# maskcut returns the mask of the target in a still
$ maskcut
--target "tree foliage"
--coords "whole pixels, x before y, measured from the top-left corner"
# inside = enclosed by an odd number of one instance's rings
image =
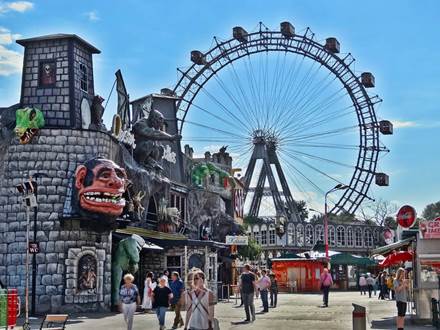
[[[437,201],[439,202],[429,204],[425,207],[422,213],[423,218],[427,220],[433,220],[438,217],[440,217],[440,201]]]
[[[306,204],[307,203],[303,200],[299,200],[301,201],[297,201],[296,204],[298,213],[301,220],[304,221],[307,219],[308,219],[308,214],[309,216],[308,210]]]
[[[261,254],[262,250],[261,246],[259,245],[255,239],[251,238],[249,238],[248,245],[238,246],[238,255],[240,256],[244,259],[255,260],[259,258]]]
[[[386,226],[386,222],[394,227],[397,226],[391,220],[393,214],[397,211],[398,207],[397,205],[389,201],[380,198],[364,206],[361,206],[358,213],[358,218],[363,221],[369,224],[381,226]]]

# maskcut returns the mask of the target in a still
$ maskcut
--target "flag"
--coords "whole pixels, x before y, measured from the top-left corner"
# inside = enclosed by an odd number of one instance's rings
[[[115,73],[116,77],[116,87],[118,98],[118,103],[117,114],[120,116],[122,124],[122,130],[127,130],[130,128],[131,120],[130,116],[129,99],[125,85],[122,76],[121,70],[119,70]]]
[[[244,212],[244,193],[243,189],[234,189],[234,205],[235,215],[238,217],[243,218]]]

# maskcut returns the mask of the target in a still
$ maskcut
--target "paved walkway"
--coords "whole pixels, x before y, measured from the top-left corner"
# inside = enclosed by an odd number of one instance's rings
[[[234,324],[244,319],[244,309],[235,307],[235,299],[229,302],[221,302],[216,305],[216,317],[219,321],[221,330],[232,329],[247,329],[266,330],[270,329],[283,330],[300,329],[309,330],[337,330],[352,329],[352,302],[367,307],[368,329],[395,329],[394,317],[396,310],[394,301],[380,301],[375,297],[370,299],[365,296],[361,296],[356,292],[331,292],[329,308],[319,308],[322,301],[321,295],[309,294],[279,294],[279,306],[266,314],[258,314],[255,322],[251,324]],[[91,329],[96,330],[125,329],[125,325],[121,314],[90,314],[79,316],[72,316],[66,329]],[[135,315],[133,330],[146,330],[159,329],[155,314],[139,314]],[[411,325],[408,317],[406,329],[418,330],[425,329],[435,329],[430,326],[419,326]],[[171,329],[173,318],[173,312],[168,312],[166,318],[166,328]],[[256,309],[260,311],[261,302],[256,300]]]

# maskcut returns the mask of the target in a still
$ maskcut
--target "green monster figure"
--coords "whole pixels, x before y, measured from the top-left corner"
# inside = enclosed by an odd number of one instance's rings
[[[195,166],[192,171],[192,179],[194,184],[198,186],[202,186],[205,179],[213,174],[218,174],[220,182],[225,182],[225,178],[234,188],[235,184],[234,178],[227,172],[223,170],[211,163],[202,163]]]
[[[114,306],[119,304],[119,291],[121,283],[123,272],[130,272],[132,275],[138,271],[138,265],[140,258],[139,256],[143,246],[146,245],[144,239],[134,233],[132,236],[124,239],[119,242],[114,256],[112,262],[112,305]]]
[[[43,113],[39,109],[35,108],[29,108],[27,107],[23,109],[18,109],[16,112],[16,123],[15,132],[19,139],[20,144],[26,144],[30,142],[34,136],[45,124]]]

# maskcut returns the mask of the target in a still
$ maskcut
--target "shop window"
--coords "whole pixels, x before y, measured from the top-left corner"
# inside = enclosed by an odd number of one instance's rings
[[[258,226],[254,226],[253,230],[255,242],[256,240],[257,244],[261,244],[261,240],[260,237],[261,239],[259,228]]]
[[[373,245],[373,238],[372,233],[370,229],[365,229],[365,245],[368,247],[372,247]]]
[[[361,247],[363,246],[362,237],[362,232],[361,228],[357,227],[356,229],[355,227],[355,246],[357,247]]]
[[[261,228],[261,245],[267,245],[267,229],[266,225],[262,225]]]
[[[213,256],[211,256],[209,257],[208,274],[208,281],[215,281],[215,259],[217,259]]]
[[[328,232],[329,238],[329,245],[331,246],[335,246],[335,230],[334,226],[329,226],[328,231],[329,229],[329,234]]]
[[[166,256],[166,270],[167,268],[170,272],[171,273],[174,271],[178,272],[181,276],[182,274],[182,269],[181,256]]]
[[[314,230],[312,225],[311,224],[307,224],[309,225],[306,225],[306,234],[305,232],[306,245],[311,246],[314,244]]]
[[[352,227],[348,227],[347,230],[347,246],[352,247],[353,245],[353,231]]]
[[[296,241],[298,246],[304,246],[304,226],[302,224],[298,224],[296,230]]]
[[[287,230],[288,240],[288,245],[294,245],[294,232],[295,228],[293,223],[289,223],[288,226]]]
[[[275,245],[276,243],[276,233],[275,228],[273,224],[272,223],[269,227],[269,245]]]
[[[342,226],[338,226],[337,229],[337,245],[338,247],[342,247],[345,246],[345,228]]]
[[[316,241],[320,241],[320,242],[324,243],[324,234],[323,225],[316,225],[315,228],[315,235]]]
[[[88,91],[88,70],[86,65],[82,63],[80,63],[80,88],[82,91],[87,93]]]

